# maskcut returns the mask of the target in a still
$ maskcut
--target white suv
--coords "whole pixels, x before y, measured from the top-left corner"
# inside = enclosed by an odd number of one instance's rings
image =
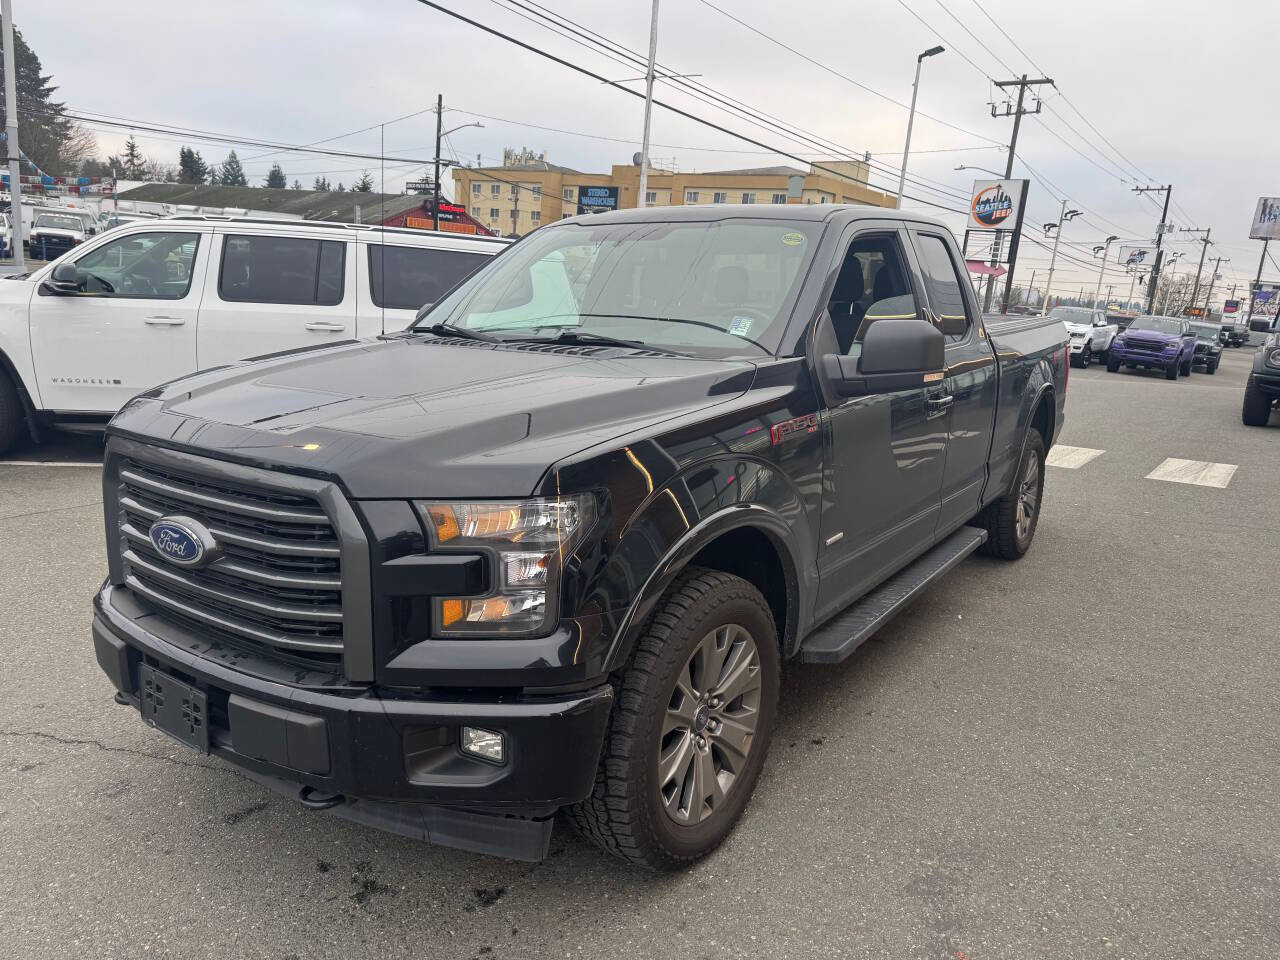
[[[0,453],[9,447],[25,422],[33,434],[40,423],[76,427],[103,425],[129,398],[153,385],[193,371],[267,353],[399,331],[410,324],[421,305],[434,301],[510,242],[501,239],[366,226],[200,216],[181,216],[122,225],[94,238],[29,275],[0,280]]]
[[[1094,358],[1105,362],[1119,328],[1117,324],[1110,322],[1104,311],[1082,307],[1057,306],[1050,312],[1049,316],[1063,321],[1070,336],[1070,363],[1086,369]]]

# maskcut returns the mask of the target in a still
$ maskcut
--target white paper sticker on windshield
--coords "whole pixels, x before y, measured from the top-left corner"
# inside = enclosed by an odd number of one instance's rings
[[[796,232],[791,232],[783,235],[782,242],[786,245],[792,246],[802,244],[804,239],[803,234]]]
[[[736,316],[730,322],[728,329],[729,334],[741,337],[746,337],[750,330],[752,323],[752,319],[748,317]]]

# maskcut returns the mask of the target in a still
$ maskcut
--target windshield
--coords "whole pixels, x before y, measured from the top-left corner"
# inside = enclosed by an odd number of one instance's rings
[[[423,328],[442,322],[505,339],[548,339],[571,334],[606,336],[705,357],[756,356],[775,352],[822,227],[821,223],[736,219],[712,222],[574,223],[541,229],[485,266],[414,325]]]
[[[78,218],[67,216],[45,214],[37,217],[34,226],[77,231],[83,230],[83,223]]]
[[[1050,316],[1068,322],[1087,325],[1092,324],[1093,312],[1086,308],[1057,306],[1051,311]]]
[[[1162,317],[1142,316],[1134,320],[1127,328],[1131,331],[1138,331],[1145,330],[1178,336],[1181,332],[1181,322],[1175,319]]]
[[[1220,333],[1220,327],[1213,325],[1191,323],[1191,330],[1196,333],[1198,337],[1216,341]]]

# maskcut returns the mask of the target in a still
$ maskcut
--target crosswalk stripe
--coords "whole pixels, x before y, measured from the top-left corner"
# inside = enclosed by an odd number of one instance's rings
[[[1188,460],[1176,458],[1167,458],[1160,465],[1147,475],[1145,479],[1149,479],[1226,489],[1239,465]]]
[[[1105,450],[1070,446],[1059,444],[1053,447],[1046,458],[1046,465],[1059,467],[1067,469],[1077,469],[1103,454]]]

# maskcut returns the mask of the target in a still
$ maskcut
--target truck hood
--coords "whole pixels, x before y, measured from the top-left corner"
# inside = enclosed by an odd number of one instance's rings
[[[1180,335],[1165,333],[1160,331],[1143,329],[1135,330],[1129,328],[1124,333],[1126,340],[1142,340],[1150,342],[1158,342],[1166,345],[1181,340]]]
[[[1064,325],[1069,333],[1074,335],[1081,334],[1086,334],[1090,332],[1092,328],[1090,325],[1071,322],[1063,321]]]
[[[534,492],[547,469],[566,457],[631,432],[731,400],[745,392],[754,378],[755,364],[740,360],[699,360],[610,348],[488,344],[474,341],[408,336],[342,344],[243,363],[184,377],[135,398],[114,418],[109,432],[191,449],[200,454],[335,479],[353,496],[367,498],[524,496]]]

